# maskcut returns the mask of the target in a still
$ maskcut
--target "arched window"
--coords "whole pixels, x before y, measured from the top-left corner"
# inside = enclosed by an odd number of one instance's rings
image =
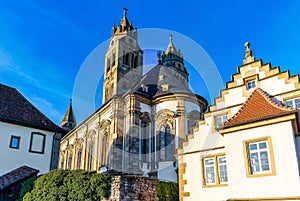
[[[76,167],[77,165],[76,169],[81,169],[81,163],[82,153],[82,149],[79,149],[77,152],[77,163]]]
[[[102,138],[102,145],[101,143],[102,147],[101,162],[101,166],[102,166],[106,165],[107,159],[107,135],[106,137],[107,133],[105,133]]]
[[[60,168],[63,169],[64,169],[64,163],[65,159],[64,155],[61,155],[60,164]]]
[[[94,145],[93,142],[90,142],[88,146],[88,155],[87,160],[88,158],[87,165],[87,170],[92,170],[93,158],[94,149]]]
[[[71,152],[70,150],[68,153],[68,158],[67,169],[71,170],[72,168],[73,154],[72,150]]]
[[[109,71],[111,66],[110,59],[107,59],[107,73]]]
[[[138,56],[135,56],[134,59],[134,63],[133,67],[135,68],[138,67]]]
[[[112,56],[112,66],[111,64],[112,68],[115,64],[115,53],[113,53]]]
[[[168,125],[164,125],[160,127],[159,136],[159,141],[160,159],[163,160],[173,160],[173,144],[174,146],[173,139],[174,138],[173,135],[171,133],[170,127]]]

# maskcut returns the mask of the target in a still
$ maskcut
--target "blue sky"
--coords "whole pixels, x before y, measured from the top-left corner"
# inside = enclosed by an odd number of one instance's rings
[[[0,83],[8,85],[16,88],[55,123],[59,123],[69,103],[69,99],[73,96],[74,83],[80,67],[90,53],[100,44],[110,38],[112,23],[118,23],[123,14],[122,9],[125,5],[128,9],[128,17],[138,29],[152,28],[172,30],[188,37],[201,46],[209,55],[215,64],[224,82],[230,81],[230,75],[237,72],[237,66],[242,64],[245,42],[249,41],[255,57],[265,62],[271,62],[273,67],[281,65],[281,70],[290,70],[292,74],[298,74],[300,70],[300,1],[294,0],[284,1],[204,1],[200,0],[188,1],[171,0],[159,1],[102,1],[91,0],[87,2],[79,1],[48,1],[26,0],[22,1],[14,0],[9,1],[1,0],[0,8]],[[193,71],[190,78],[192,87],[197,89],[197,93],[201,93],[204,97],[210,99],[204,85],[198,83]],[[79,111],[75,111],[79,122],[83,118]],[[96,98],[96,106],[100,105],[99,94],[98,92]],[[166,37],[164,47],[169,43]],[[183,51],[184,55],[190,54]],[[105,55],[99,55],[102,59]],[[176,46],[176,37],[174,41]]]

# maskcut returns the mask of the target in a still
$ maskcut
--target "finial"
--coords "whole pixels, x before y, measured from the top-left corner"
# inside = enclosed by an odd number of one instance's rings
[[[172,43],[172,34],[168,35],[170,36],[170,40]]]
[[[250,48],[250,43],[248,42],[247,41],[244,45],[246,49],[244,54],[245,58],[243,61],[244,64],[252,62],[255,60],[253,56],[252,55],[252,50]]]
[[[70,106],[72,106],[72,99],[70,99]]]
[[[248,50],[250,49],[250,43],[248,42],[247,41],[244,45],[247,51]]]
[[[124,11],[123,12],[125,18],[127,14],[127,9],[128,8],[124,7],[123,8]]]

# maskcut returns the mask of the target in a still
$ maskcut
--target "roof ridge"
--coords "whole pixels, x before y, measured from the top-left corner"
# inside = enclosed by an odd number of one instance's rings
[[[237,124],[237,123],[233,121],[240,121],[236,119],[243,113],[247,113],[242,116],[250,116],[249,119],[253,118],[254,119],[260,119],[264,117],[271,116],[273,115],[272,112],[275,113],[280,114],[278,113],[284,114],[284,113],[296,111],[297,110],[293,108],[289,108],[283,105],[281,105],[275,102],[265,91],[260,88],[255,89],[252,93],[243,104],[241,108],[237,111],[238,112],[225,122],[223,124],[224,127],[230,126],[232,124]],[[246,112],[249,112],[245,110],[246,107],[253,107],[253,104],[255,105],[255,102],[249,102],[252,101],[258,101],[254,99],[253,98],[258,95],[261,96],[265,102],[266,103],[270,105],[270,106],[279,110],[280,111],[269,111],[270,114],[264,114],[267,113],[263,110],[266,108],[259,109],[262,111],[262,114],[251,114]],[[243,121],[247,121],[247,119],[240,122],[238,123],[242,123]],[[259,118],[259,115],[263,115],[261,116]],[[249,106],[249,104],[252,104],[252,105]]]
[[[274,106],[281,110],[289,111],[293,111],[296,109],[287,107],[284,105],[280,105],[273,100],[272,99],[267,93],[260,88],[255,89],[262,94],[260,95],[263,95],[266,100]]]

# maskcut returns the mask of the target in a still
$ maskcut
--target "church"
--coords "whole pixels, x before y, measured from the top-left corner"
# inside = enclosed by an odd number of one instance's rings
[[[118,26],[113,26],[108,49],[105,56],[102,106],[77,126],[71,103],[62,121],[62,127],[68,129],[69,133],[61,140],[59,164],[59,168],[66,169],[80,169],[91,170],[103,173],[137,175],[155,178],[170,181],[177,181],[178,165],[175,155],[177,149],[183,141],[199,127],[199,123],[208,105],[207,101],[199,95],[193,93],[189,88],[189,74],[185,66],[183,55],[175,46],[171,35],[166,50],[158,53],[158,63],[150,71],[143,75],[143,51],[138,44],[138,31],[127,18],[127,11],[125,7],[123,15]]]

